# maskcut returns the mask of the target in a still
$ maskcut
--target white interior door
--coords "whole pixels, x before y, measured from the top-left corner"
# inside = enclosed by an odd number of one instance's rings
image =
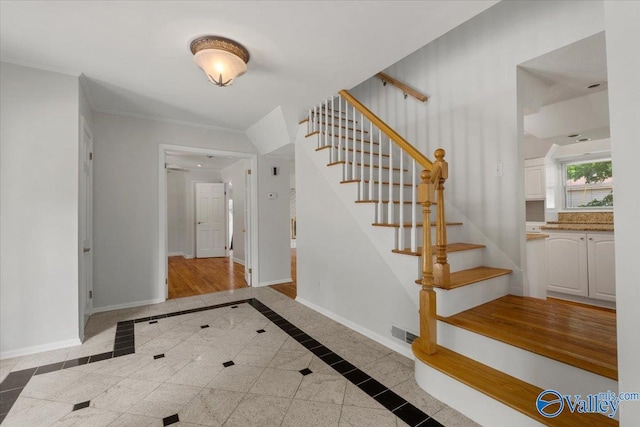
[[[248,286],[252,286],[252,258],[251,235],[251,211],[249,208],[251,200],[251,171],[249,168],[245,174],[244,210],[244,237],[245,259],[245,280]]]
[[[81,170],[80,177],[80,192],[79,215],[80,226],[79,235],[79,302],[80,324],[81,336],[83,336],[84,326],[93,307],[92,301],[93,295],[93,277],[92,266],[93,262],[92,239],[92,227],[93,173],[92,165],[93,155],[93,139],[91,131],[83,117],[81,130],[82,134],[82,142],[80,145],[80,166]]]
[[[225,257],[227,248],[226,243],[226,210],[225,183],[195,183],[196,203],[196,258],[219,257]]]

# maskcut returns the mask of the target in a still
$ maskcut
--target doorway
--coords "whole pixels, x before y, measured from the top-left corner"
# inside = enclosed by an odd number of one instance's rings
[[[78,297],[79,311],[79,330],[81,339],[84,340],[84,328],[93,308],[93,254],[92,249],[93,237],[93,158],[93,135],[85,118],[81,115],[81,124],[80,128],[81,134],[80,153],[79,202],[79,279],[78,283],[79,289]]]
[[[203,281],[194,280],[191,288],[183,292],[172,293],[171,297],[187,296],[184,292],[190,295],[212,292],[226,289],[221,282],[228,281],[233,288],[247,286],[244,282],[244,266],[236,263],[229,255],[230,245],[227,240],[228,214],[229,198],[224,194],[227,190],[222,182],[220,171],[232,164],[243,161],[249,170],[257,168],[257,155],[251,154],[162,144],[159,149],[159,194],[160,198],[159,255],[159,280],[158,290],[165,299],[170,298],[169,283],[174,274],[170,274],[169,265],[188,272],[203,273],[199,276],[206,278],[206,286],[202,286]],[[257,230],[257,216],[254,211],[257,206],[257,195],[251,191],[247,196],[246,208],[248,213],[246,224],[248,230]],[[182,199],[178,199],[186,209],[176,222],[170,209],[170,200],[176,188],[186,192]],[[251,237],[247,243],[246,250],[249,268],[255,271],[256,267],[251,264],[257,253],[257,234],[251,233]],[[209,168],[218,170],[217,178],[213,179],[204,173]],[[254,174],[250,179],[252,188],[256,187]],[[190,265],[199,263],[198,268]],[[213,280],[214,276],[221,280]],[[175,204],[172,198],[171,205]]]

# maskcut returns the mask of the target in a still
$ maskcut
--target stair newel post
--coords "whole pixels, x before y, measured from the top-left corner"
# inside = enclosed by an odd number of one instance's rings
[[[434,199],[434,192],[435,186],[431,180],[431,171],[423,170],[421,174],[422,181],[418,186],[418,202],[422,204],[423,226],[422,273],[423,274],[420,293],[420,337],[418,341],[419,348],[423,353],[431,355],[436,353],[437,347],[436,310],[436,295],[434,289],[433,262],[432,255],[431,232],[430,221],[431,205]]]
[[[434,279],[436,284],[441,287],[448,288],[450,284],[450,266],[447,261],[447,255],[446,251],[447,245],[445,207],[444,193],[445,189],[444,184],[448,177],[448,164],[444,159],[445,153],[445,149],[437,149],[434,154],[436,158],[434,164],[440,171],[438,180],[435,184],[437,191],[437,205],[436,228],[436,262],[434,268]]]

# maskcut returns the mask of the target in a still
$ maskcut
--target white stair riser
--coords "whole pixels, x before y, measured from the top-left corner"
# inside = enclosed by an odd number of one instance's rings
[[[477,249],[452,252],[447,254],[447,260],[450,266],[450,271],[455,272],[482,266],[484,265],[483,258],[483,251],[482,247]],[[435,261],[435,255],[434,257],[434,263]]]
[[[618,387],[617,381],[592,373],[490,338],[438,320],[437,328],[439,344],[456,352],[514,377],[543,389],[553,389],[559,391],[563,394],[581,394],[611,390],[617,393]]]
[[[500,427],[510,427],[517,426],[521,427],[538,426],[542,425],[529,417],[456,380],[416,359],[415,364],[415,379],[419,386],[428,393],[437,399],[482,425]]]
[[[488,302],[509,294],[510,286],[510,275],[505,275],[449,290],[436,289],[437,296],[436,303],[437,311],[438,315],[448,317],[461,312]]]

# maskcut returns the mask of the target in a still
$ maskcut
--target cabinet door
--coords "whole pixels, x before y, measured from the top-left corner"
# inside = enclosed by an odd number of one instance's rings
[[[549,285],[547,290],[581,296],[588,297],[587,247],[585,234],[559,233],[550,233],[547,243]]]
[[[532,166],[525,168],[525,195],[527,200],[540,200],[545,198],[545,166]]]
[[[589,297],[610,301],[615,301],[615,267],[614,240],[613,235],[608,235],[588,234],[588,257]]]

